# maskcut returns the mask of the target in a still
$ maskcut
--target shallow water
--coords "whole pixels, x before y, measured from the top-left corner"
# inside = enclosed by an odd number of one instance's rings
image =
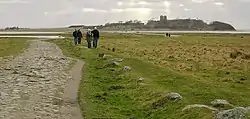
[[[65,32],[0,32],[0,34],[60,34]]]
[[[46,39],[62,39],[66,37],[58,36],[0,36],[0,38],[33,38]]]
[[[206,33],[215,34],[250,34],[250,31],[104,31],[104,32],[119,33],[191,33],[202,34]]]
[[[206,33],[221,34],[250,34],[250,31],[169,31],[165,30],[151,31],[145,31],[147,30],[143,31],[144,30],[140,31],[139,30],[137,31],[112,31],[106,30],[108,31],[102,30],[100,31],[104,32],[117,33],[138,33],[136,32],[143,33],[195,33],[199,34],[200,33]],[[66,32],[25,32],[27,31],[19,32],[1,32],[0,30],[0,34],[21,34],[19,35],[24,34],[62,34]]]

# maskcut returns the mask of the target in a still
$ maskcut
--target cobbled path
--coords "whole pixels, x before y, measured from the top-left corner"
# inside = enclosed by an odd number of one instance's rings
[[[67,81],[72,79],[67,70],[70,66],[73,60],[68,58],[63,55],[59,47],[54,44],[47,42],[36,40],[34,41],[30,41],[30,47],[24,52],[10,61],[0,66],[0,119],[59,119],[62,117],[71,117],[69,112],[66,116],[65,113],[62,113],[61,109],[67,107],[64,102],[63,98],[65,87]]]

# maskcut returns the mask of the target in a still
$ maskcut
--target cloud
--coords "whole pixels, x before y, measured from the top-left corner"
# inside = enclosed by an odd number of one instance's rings
[[[129,4],[129,6],[135,6],[137,4],[133,1],[130,1]]]
[[[152,13],[155,9],[140,7],[132,7],[128,8],[118,9],[113,9],[109,10],[109,13],[112,13],[109,15],[113,16],[117,16],[116,17],[115,19],[122,20],[137,19],[140,20],[145,21],[149,19],[151,17]]]
[[[97,9],[91,8],[84,8],[83,7],[82,12],[97,12],[106,13],[108,11],[104,10]]]
[[[118,2],[117,3],[118,6],[122,6],[123,4],[124,3],[120,1]]]
[[[148,2],[144,1],[140,1],[136,4],[143,5],[145,5],[150,4]]]
[[[150,8],[126,8],[125,11],[136,11],[140,13],[147,13],[152,11],[152,9]]]
[[[171,7],[171,2],[167,1],[162,2],[164,3],[164,7],[165,7],[164,13],[170,15],[171,13],[170,5]]]
[[[201,3],[207,2],[211,0],[192,0],[192,2]]]
[[[205,21],[212,21],[216,20],[230,23],[234,26],[239,29],[249,27],[250,16],[245,15],[249,13],[250,0],[100,0],[96,1],[86,0],[0,0],[0,15],[4,16],[0,23],[0,27],[5,27],[9,25],[17,25],[27,27],[51,27],[63,25],[65,26],[71,24],[79,23],[80,24],[103,24],[110,21],[114,21],[136,19],[148,19],[155,18],[159,19],[159,15],[167,15],[169,19],[180,18],[199,18]],[[12,19],[19,15],[23,16],[16,19]],[[98,17],[98,19],[94,18],[93,13]],[[32,18],[36,18],[35,22]]]
[[[11,4],[24,3],[29,3],[29,1],[25,0],[0,0],[0,4]]]
[[[127,17],[130,18],[136,19],[144,21],[150,18],[148,17],[151,17],[152,13],[152,9],[150,8],[128,8],[124,9],[124,11]],[[134,14],[135,13],[137,14]]]
[[[116,13],[120,13],[124,11],[124,9],[111,9],[110,13],[111,12]]]
[[[171,3],[168,1],[164,1],[164,5],[167,7],[170,7]]]
[[[246,2],[250,2],[250,0],[241,0],[239,1]]]
[[[44,12],[44,15],[47,16],[48,14],[48,12]]]
[[[191,11],[193,9],[188,8],[184,8],[184,11]]]
[[[221,2],[215,2],[214,4],[218,6],[223,6],[225,4]]]
[[[110,12],[134,12],[139,13],[146,14],[152,11],[152,9],[150,8],[126,8],[124,9],[111,9]]]

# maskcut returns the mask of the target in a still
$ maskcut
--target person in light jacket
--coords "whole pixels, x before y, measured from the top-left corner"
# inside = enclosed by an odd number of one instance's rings
[[[86,34],[86,39],[88,46],[88,48],[91,48],[92,34],[90,29],[89,28]]]

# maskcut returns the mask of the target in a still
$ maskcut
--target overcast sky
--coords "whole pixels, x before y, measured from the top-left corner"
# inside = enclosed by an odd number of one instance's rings
[[[250,29],[250,0],[0,0],[0,28],[3,28],[7,26],[32,27],[61,27],[67,26],[73,24],[103,24],[107,22],[113,22],[122,20],[122,21],[126,20],[135,19],[145,21],[149,19],[159,19],[159,15],[167,15],[169,19],[180,18],[198,18],[203,20],[206,22],[210,22],[216,20],[223,21],[231,24],[238,29]]]

